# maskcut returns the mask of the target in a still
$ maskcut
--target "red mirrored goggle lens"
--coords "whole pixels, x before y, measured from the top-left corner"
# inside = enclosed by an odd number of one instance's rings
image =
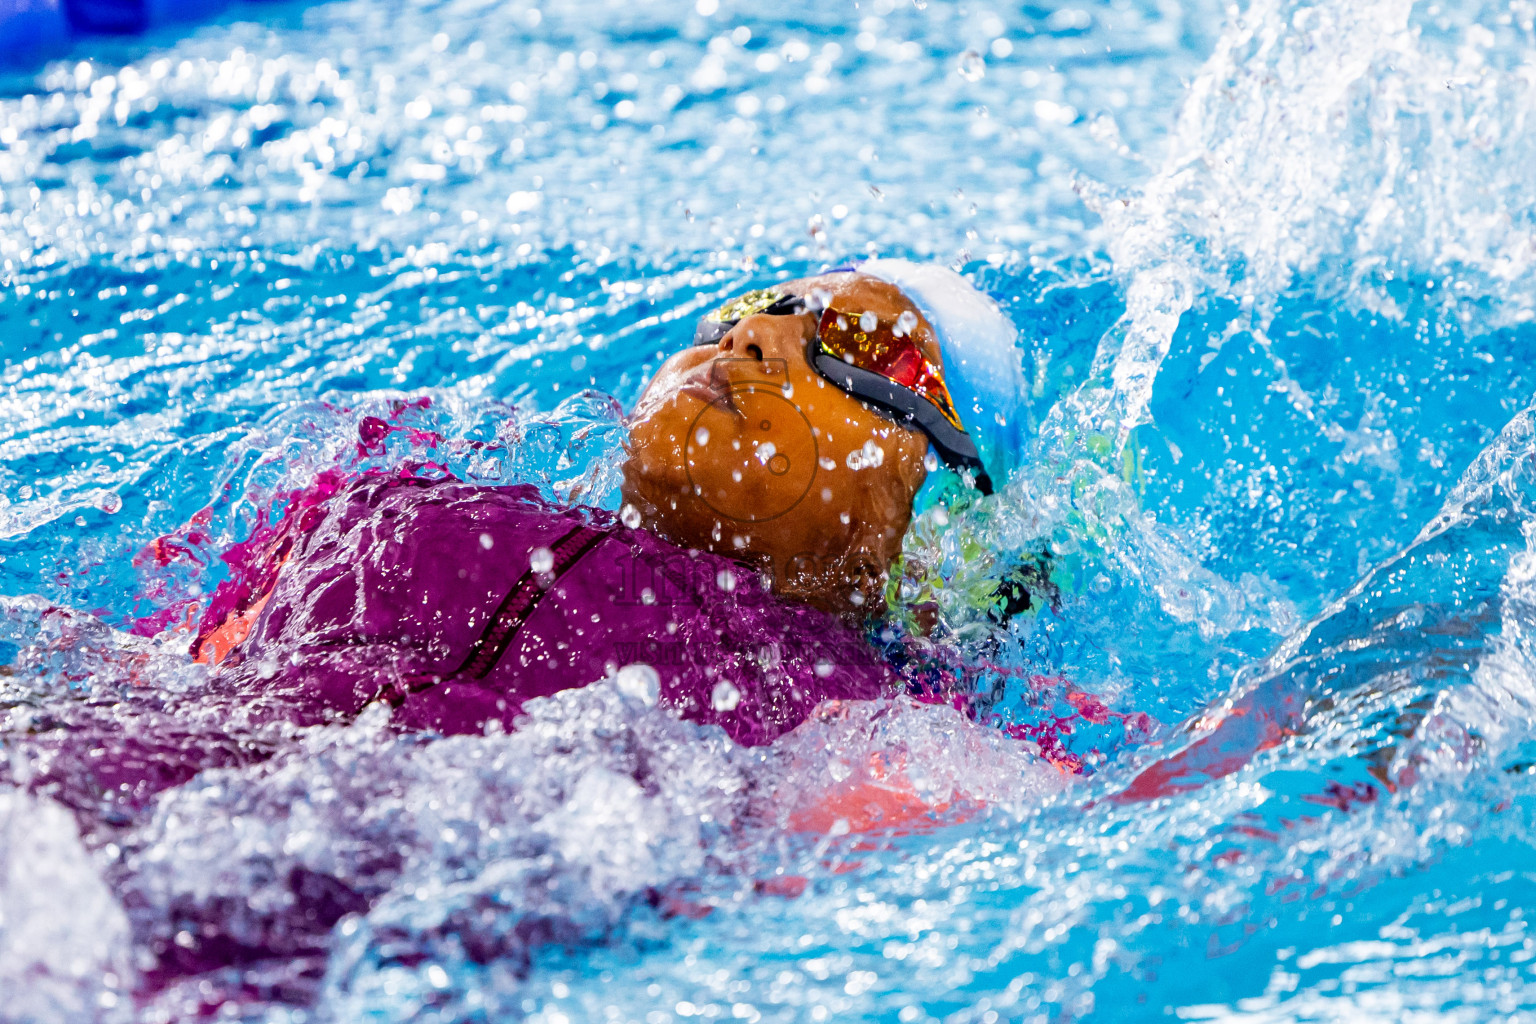
[[[942,375],[942,370],[926,357],[912,332],[914,327],[903,331],[901,321],[885,321],[870,313],[855,314],[830,307],[822,312],[818,325],[818,339],[821,350],[848,365],[881,376],[930,402],[956,430],[964,430]]]

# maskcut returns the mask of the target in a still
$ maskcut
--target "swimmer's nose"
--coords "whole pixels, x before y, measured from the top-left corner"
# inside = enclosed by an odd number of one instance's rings
[[[735,325],[718,343],[721,354],[731,358],[750,359],[760,362],[788,361],[793,353],[804,347],[805,317],[755,315],[745,318]]]

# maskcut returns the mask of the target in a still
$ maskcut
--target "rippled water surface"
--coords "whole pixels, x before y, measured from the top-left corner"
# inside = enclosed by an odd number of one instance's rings
[[[1536,1019],[1536,875],[1536,687],[1536,38],[1532,5],[1353,0],[1021,5],[866,0],[826,4],[341,1],[234,6],[216,23],[136,39],[82,42],[61,59],[0,78],[0,655],[0,993],[0,1020],[901,1021]],[[939,658],[962,667],[998,727],[975,728],[950,708],[899,701],[823,721],[756,752],[665,714],[613,680],[540,703],[515,733],[439,740],[397,735],[371,714],[349,728],[244,729],[219,716],[179,629],[226,571],[219,557],[285,492],[357,458],[364,416],[403,424],[372,463],[435,462],[473,480],[533,480],[558,498],[610,505],[625,404],[715,297],[870,252],[948,261],[997,298],[1018,325],[1031,394],[1032,465],[995,500],[914,528],[892,598],[940,605]],[[177,729],[189,742],[274,756],[207,772],[150,803],[115,802],[86,829],[47,788],[52,734]],[[807,819],[803,803],[877,764],[894,765],[944,812],[922,827],[868,833]],[[1062,600],[1001,627],[974,610],[1000,577],[1049,550]],[[219,969],[224,939],[280,954]]]

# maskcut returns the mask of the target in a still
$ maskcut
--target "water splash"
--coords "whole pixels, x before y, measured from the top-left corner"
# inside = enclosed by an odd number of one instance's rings
[[[131,1019],[129,998],[134,966],[128,924],[122,907],[108,886],[97,860],[82,846],[72,815],[56,804],[4,786],[0,791],[0,944],[0,982],[7,994],[0,1020],[49,1024],[83,1020],[122,1021]]]
[[[222,1011],[255,1020],[320,1013],[645,1020],[654,1012],[759,1019],[1041,1020],[1160,1012],[1209,1019],[1516,1016],[1533,1008],[1524,866],[1532,840],[1530,426],[1531,373],[1530,9],[1256,1],[1209,40],[1212,12],[1104,5],[996,14],[874,0],[850,20],[826,8],[772,19],[724,4],[696,6],[681,29],[629,4],[540,9],[542,35],[527,5],[406,7],[361,0],[56,65],[0,97],[0,319],[17,343],[0,371],[4,741],[9,771],[57,771],[47,739],[65,728],[133,739],[174,728],[211,754],[206,772],[155,803],[75,789],[56,799],[106,820],[75,842],[57,806],[7,792],[0,821],[38,823],[71,892],[102,895],[77,942],[92,972],[144,955],[195,973],[191,982],[134,959],[107,991],[51,963],[64,1000],[140,991],[146,1020]],[[601,498],[622,433],[593,384],[627,401],[697,310],[730,290],[871,247],[958,260],[1022,325],[1038,443],[1034,468],[996,501],[918,528],[901,599],[937,605],[944,630],[923,657],[972,669],[1003,724],[1032,727],[1073,716],[1064,745],[1085,771],[1069,779],[948,707],[902,703],[831,717],[751,758],[608,683],[539,707],[529,731],[440,742],[392,735],[377,722],[297,733],[248,730],[179,651],[175,614],[136,638],[117,628],[206,597],[224,548],[317,471],[433,462],[474,480],[534,479],[554,497]],[[1040,588],[1028,614],[1003,627],[986,615],[1004,578]],[[968,48],[986,62],[978,80],[954,72]]]
[[[1109,253],[1126,285],[1127,314],[1101,347],[1094,369],[1104,386],[1078,415],[1113,435],[1117,452],[1144,418],[1154,382],[1181,317],[1196,301],[1231,297],[1252,317],[1260,345],[1276,304],[1297,279],[1353,308],[1402,319],[1421,295],[1468,330],[1484,332],[1536,316],[1536,294],[1531,288],[1536,201],[1518,168],[1536,154],[1536,135],[1524,114],[1536,93],[1536,70],[1520,49],[1533,41],[1529,11],[1511,17],[1475,5],[1414,19],[1412,2],[1318,4],[1262,0],[1235,12],[1183,106],[1162,169],[1147,185],[1123,197],[1092,187],[1086,196],[1109,228]],[[1287,380],[1294,402],[1308,412],[1316,401]]]

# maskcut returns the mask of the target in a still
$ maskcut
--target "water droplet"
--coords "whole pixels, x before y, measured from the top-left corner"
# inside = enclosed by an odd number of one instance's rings
[[[648,706],[655,706],[659,693],[659,676],[654,668],[644,663],[634,663],[621,668],[615,678],[615,684],[620,693],[640,701]]]
[[[709,440],[710,434],[707,428],[700,426],[695,432],[695,440],[698,445],[702,446],[707,444]]]
[[[981,54],[973,49],[967,49],[959,57],[957,72],[968,81],[975,82],[981,80],[985,74],[985,61]]]
[[[721,680],[714,688],[712,694],[712,704],[715,710],[721,712],[731,712],[739,705],[741,698],[741,693],[735,685],[726,680]]]
[[[872,440],[868,440],[858,449],[851,452],[846,456],[845,463],[850,470],[858,471],[867,468],[876,468],[884,464],[884,450]]]
[[[822,657],[817,660],[814,667],[814,671],[819,678],[827,678],[833,673],[835,666],[829,659]]]
[[[911,333],[918,325],[918,318],[912,311],[908,310],[902,312],[898,318],[893,332],[899,337],[904,337]]]
[[[549,548],[540,546],[530,550],[530,567],[534,573],[546,573],[551,570],[553,563],[553,555]]]
[[[509,214],[516,215],[528,212],[540,205],[542,198],[541,193],[528,191],[517,191],[510,194],[506,202],[506,208]]]
[[[122,499],[116,492],[108,491],[99,496],[97,507],[102,511],[109,514],[114,514],[121,510],[123,504]]]
[[[488,533],[481,533],[479,537],[479,543],[482,548],[486,550],[492,549],[494,545],[494,538]]]
[[[735,574],[730,569],[722,569],[717,573],[716,582],[718,588],[723,591],[729,593],[734,591],[737,582]]]
[[[640,527],[641,521],[641,515],[638,509],[631,504],[627,503],[621,509],[620,516],[622,523],[627,527],[631,529],[636,529]]]
[[[876,314],[871,311],[866,311],[859,317],[859,325],[861,330],[867,333],[872,332],[878,327],[878,318]]]

